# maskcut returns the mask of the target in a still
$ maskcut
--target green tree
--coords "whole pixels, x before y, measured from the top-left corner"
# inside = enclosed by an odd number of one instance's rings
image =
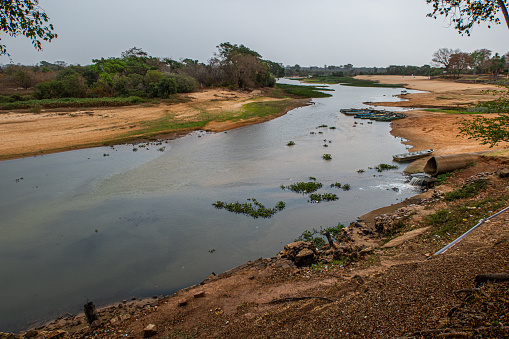
[[[474,71],[478,71],[483,74],[486,68],[487,61],[490,59],[492,51],[491,51],[487,49],[478,49],[471,53],[470,56],[472,60],[472,66],[474,69]]]
[[[497,52],[494,57],[490,60],[490,63],[488,68],[491,73],[496,77],[505,70],[506,66],[506,59],[502,56],[500,56]]]
[[[490,27],[492,23],[496,24],[500,24],[500,19],[496,16],[501,12],[509,29],[509,15],[507,10],[508,0],[426,0],[427,3],[433,5],[433,11],[426,16],[436,18],[442,15],[450,18],[451,22],[461,35],[465,34],[470,35],[470,31],[474,25],[479,24],[482,22],[488,22],[488,27]]]
[[[52,24],[48,24],[49,18],[45,12],[40,8],[38,0],[0,0],[0,30],[12,37],[16,37],[22,35],[30,39],[35,49],[42,50],[41,40],[48,42],[57,37],[57,34],[53,33],[54,28]],[[0,55],[8,55],[6,45],[0,43]]]

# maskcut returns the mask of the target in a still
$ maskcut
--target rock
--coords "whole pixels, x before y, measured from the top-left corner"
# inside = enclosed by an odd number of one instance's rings
[[[31,338],[35,337],[39,335],[39,332],[35,330],[29,330],[25,333],[24,337],[27,338]]]
[[[286,254],[287,259],[294,263],[298,266],[309,265],[315,263],[317,259],[316,250],[315,245],[311,242],[298,241],[285,245],[284,250]]]
[[[249,280],[253,280],[255,278],[254,275],[249,275],[248,278]]]
[[[310,265],[316,262],[316,258],[315,253],[311,250],[307,248],[305,248],[298,253],[295,258],[295,264],[298,266]]]
[[[194,298],[200,298],[205,296],[205,291],[199,291],[194,294]]]
[[[57,339],[66,338],[68,337],[68,333],[65,331],[59,330],[57,330],[45,335],[44,338],[47,339]]]
[[[181,299],[179,299],[178,304],[179,306],[183,306],[187,305],[188,301],[187,303],[187,299],[183,298]]]
[[[10,333],[6,333],[0,332],[0,339],[16,339],[21,337],[14,334]]]
[[[148,338],[153,336],[157,334],[157,328],[155,324],[150,324],[143,330],[144,334],[144,338]]]
[[[502,169],[498,172],[498,176],[501,178],[508,178],[509,176],[509,169]]]

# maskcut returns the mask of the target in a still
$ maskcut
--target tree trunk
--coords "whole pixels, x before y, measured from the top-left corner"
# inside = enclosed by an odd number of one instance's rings
[[[504,0],[497,0],[498,5],[500,8],[504,16],[506,23],[509,29],[509,14]]]

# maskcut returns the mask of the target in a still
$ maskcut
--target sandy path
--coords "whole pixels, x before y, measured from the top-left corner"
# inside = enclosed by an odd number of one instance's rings
[[[272,98],[260,98],[261,91],[254,91],[249,93],[216,89],[210,89],[188,95],[189,102],[175,104],[143,105],[124,107],[65,110],[44,110],[39,114],[15,112],[0,114],[0,160],[15,158],[26,156],[101,145],[106,141],[118,139],[130,132],[142,130],[146,121],[153,121],[167,116],[179,119],[190,120],[206,111],[210,115],[241,109],[242,105],[257,100],[277,100]],[[206,125],[207,130],[216,131],[226,130],[236,127],[246,122],[230,123]]]

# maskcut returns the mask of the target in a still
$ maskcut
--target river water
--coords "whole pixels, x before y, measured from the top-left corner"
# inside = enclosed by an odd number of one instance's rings
[[[417,193],[402,174],[403,167],[380,174],[370,168],[382,163],[392,164],[392,155],[406,151],[400,140],[391,136],[389,123],[377,122],[354,125],[354,119],[340,113],[339,108],[364,107],[363,101],[398,101],[392,96],[400,93],[400,89],[350,87],[331,85],[333,97],[313,100],[313,105],[296,109],[281,117],[268,122],[217,134],[198,132],[158,145],[125,145],[88,149],[0,162],[0,331],[17,331],[37,322],[68,313],[78,313],[89,299],[99,306],[135,296],[167,295],[203,280],[212,272],[218,273],[257,258],[273,256],[307,229],[332,226],[340,222],[346,225],[368,211],[403,200]],[[256,219],[212,207],[214,201],[244,202],[249,198],[255,198],[269,208],[282,199],[287,207],[270,219]],[[339,201],[311,204],[307,197],[279,188],[300,181],[308,181],[310,175],[325,185],[319,192],[338,193]],[[334,181],[351,185],[350,191],[329,188]],[[321,158],[324,153],[332,154],[332,160],[326,161]],[[291,139],[296,146],[285,146]],[[324,124],[337,129],[317,127]]]

